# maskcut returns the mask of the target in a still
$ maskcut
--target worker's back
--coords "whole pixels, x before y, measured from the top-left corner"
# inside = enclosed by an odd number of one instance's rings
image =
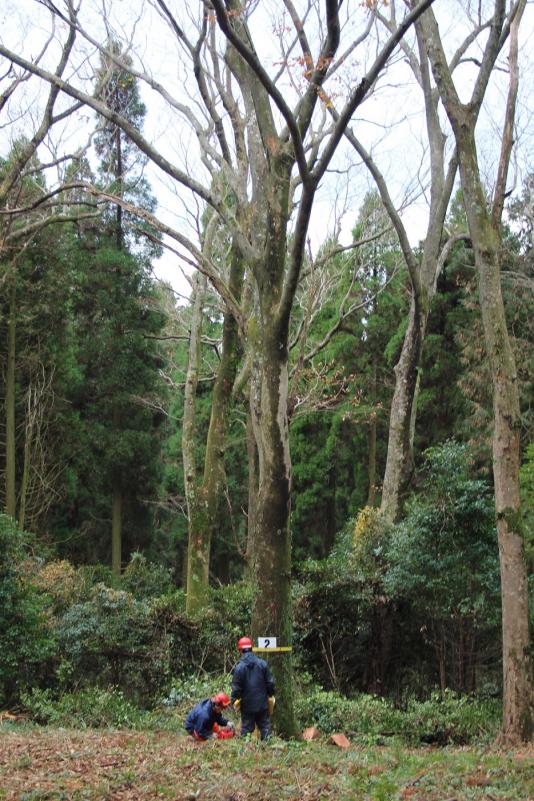
[[[242,711],[246,713],[255,713],[268,708],[268,697],[274,695],[274,681],[270,670],[266,662],[250,651],[243,654],[241,659],[234,669],[232,683],[232,699],[240,699]]]

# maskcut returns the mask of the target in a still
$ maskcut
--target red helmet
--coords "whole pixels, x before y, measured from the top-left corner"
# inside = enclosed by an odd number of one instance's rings
[[[241,637],[238,642],[237,645],[238,650],[240,651],[248,649],[252,649],[253,645],[252,641],[250,638],[246,637]]]
[[[228,695],[224,692],[220,692],[215,695],[212,699],[213,703],[223,707],[227,707],[230,703],[230,699]]]

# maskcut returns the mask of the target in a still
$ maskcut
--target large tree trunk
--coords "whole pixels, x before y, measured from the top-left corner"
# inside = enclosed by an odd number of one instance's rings
[[[520,413],[516,366],[507,329],[500,280],[500,237],[493,227],[477,169],[474,140],[462,147],[461,172],[469,223],[478,273],[479,292],[487,355],[491,366],[493,389],[494,428],[493,435],[493,466],[496,514],[501,574],[503,653],[503,738],[512,742],[530,740],[534,735],[534,701],[530,652],[527,570],[524,554],[519,482],[520,451],[519,447]]]
[[[247,532],[245,559],[245,572],[246,576],[250,581],[253,577],[254,571],[254,566],[256,559],[254,550],[255,540],[254,534],[256,523],[256,515],[258,488],[258,452],[251,417],[250,410],[247,417],[246,440],[247,444],[248,480]]]
[[[289,191],[292,162],[282,151],[273,160],[266,189],[269,205],[266,240],[263,259],[256,269],[259,305],[259,337],[253,329],[258,325],[253,321],[249,328],[252,348],[258,347],[259,371],[252,395],[251,414],[258,450],[259,472],[253,548],[254,558],[254,597],[252,613],[252,637],[275,636],[279,646],[291,648],[292,642],[290,507],[291,475],[288,415],[288,317],[283,314],[282,291],[286,266],[287,223],[289,216]],[[276,682],[277,701],[275,719],[277,730],[287,737],[296,736],[297,730],[293,704],[293,680],[291,650],[268,656]]]
[[[252,632],[254,636],[275,636],[280,646],[290,647],[292,642],[291,591],[291,545],[289,527],[291,470],[287,413],[288,374],[287,363],[287,350],[283,341],[266,330],[264,334],[261,399],[261,417],[259,423],[259,488],[256,513],[254,544],[255,567],[254,580],[255,593],[252,614]],[[283,652],[269,657],[276,681],[277,693],[276,721],[278,729],[287,736],[296,735],[293,702],[291,652]]]

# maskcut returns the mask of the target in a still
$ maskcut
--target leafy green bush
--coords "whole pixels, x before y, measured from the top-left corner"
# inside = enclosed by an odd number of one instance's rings
[[[394,708],[391,702],[379,697],[362,694],[350,699],[335,692],[316,689],[299,699],[296,705],[298,715],[303,725],[316,725],[323,733],[343,732],[353,736],[362,735],[372,735],[376,737],[386,735],[399,734],[402,729],[402,712]]]
[[[126,698],[122,691],[112,688],[101,689],[93,687],[55,697],[51,689],[43,690],[35,688],[21,696],[23,705],[37,723],[55,726],[63,726],[71,728],[104,727],[134,727],[139,724],[142,718],[142,712]]]
[[[293,589],[293,598],[295,627],[293,645],[299,669],[309,671],[321,685],[339,691],[348,692],[351,688],[357,688],[364,671],[366,644],[369,634],[367,611],[368,607],[368,595],[366,587],[349,567],[335,564],[331,558],[316,562],[309,561],[301,566],[300,581]]]
[[[35,555],[38,550],[30,535],[18,530],[13,520],[5,515],[0,515],[0,706],[16,703],[21,692],[48,672],[56,650],[56,642],[49,620],[49,601],[34,585],[33,578],[39,566],[39,562]]]
[[[170,593],[173,588],[169,570],[161,566],[147,561],[143,554],[137,552],[132,554],[130,559],[121,577],[120,588],[130,593],[138,600],[160,596]]]
[[[184,711],[188,710],[199,701],[212,696],[219,692],[225,692],[230,693],[230,679],[229,675],[213,675],[203,677],[195,676],[191,676],[180,679],[174,679],[166,696],[161,700],[161,704],[166,707],[175,707]]]
[[[300,658],[300,667],[311,672],[322,686],[349,694],[358,691],[377,693],[387,692],[390,652],[398,649],[397,640],[400,630],[395,624],[396,611],[385,594],[382,581],[384,570],[384,543],[389,535],[389,528],[379,517],[377,511],[365,508],[356,521],[350,521],[340,534],[330,557],[320,561],[308,561],[301,565],[299,583],[294,588],[295,632],[295,649]]]
[[[409,742],[423,742],[444,745],[450,743],[459,745],[477,741],[486,741],[494,739],[497,735],[500,723],[501,707],[500,699],[482,699],[467,695],[460,695],[448,690],[441,692],[436,692],[426,701],[410,700],[403,715],[403,738]]]
[[[250,632],[250,612],[252,601],[252,590],[245,582],[210,590],[210,603],[205,612],[192,618],[188,617],[185,612],[185,596],[182,590],[151,600],[151,615],[155,626],[168,645],[168,673],[169,677],[227,673],[238,659],[236,644],[239,637]]]
[[[429,700],[423,702],[413,699],[408,702],[404,710],[395,707],[393,703],[383,698],[362,694],[351,699],[317,688],[296,699],[296,710],[302,726],[316,725],[323,734],[343,732],[357,739],[380,741],[385,737],[396,737],[408,744],[433,743],[444,745],[449,743],[460,744],[492,739],[497,734],[500,716],[500,704],[494,700],[484,700],[469,696],[460,696],[450,691],[434,693]]]
[[[131,594],[98,584],[90,592],[89,598],[68,608],[56,621],[58,639],[62,656],[72,667],[73,686],[81,681],[101,687],[111,685],[128,692],[129,696],[139,701],[147,699],[157,688],[159,669],[157,650],[154,646],[149,604],[146,601],[136,601]]]
[[[467,448],[449,440],[444,445],[427,450],[419,492],[410,502],[405,519],[395,527],[388,546],[387,555],[389,567],[384,578],[385,589],[390,596],[409,606],[414,623],[420,630],[426,643],[442,656],[435,667],[436,682],[439,674],[442,685],[469,692],[476,689],[475,681],[486,672],[493,670],[499,659],[500,594],[498,550],[494,519],[494,504],[487,484],[471,478]]]

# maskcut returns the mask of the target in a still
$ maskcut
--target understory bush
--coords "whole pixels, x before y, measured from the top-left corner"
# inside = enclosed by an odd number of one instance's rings
[[[423,688],[436,683],[428,664],[428,657],[421,649],[419,630],[410,629],[407,619],[408,610],[399,605],[394,597],[384,591],[383,580],[386,567],[384,554],[391,527],[381,519],[378,510],[364,508],[356,520],[350,521],[340,535],[331,556],[324,560],[304,562],[301,566],[294,592],[295,650],[300,668],[309,672],[321,686],[349,695],[360,692],[376,695],[394,694],[398,691],[399,666],[418,668],[413,684]]]
[[[185,592],[172,588],[167,572],[149,563],[139,554],[135,553],[119,580],[99,566],[76,567],[64,560],[46,561],[33,555],[29,546],[30,537],[18,531],[13,521],[2,515],[0,522],[0,704],[17,705],[22,693],[34,688],[52,693],[42,698],[55,698],[82,690],[116,688],[139,707],[150,708],[175,687],[172,680],[228,672],[238,658],[236,639],[250,631],[251,587],[244,583],[211,590],[210,604],[203,614],[191,618],[185,612]]]
[[[405,520],[393,526],[375,508],[365,507],[340,533],[329,558],[298,564],[293,589],[294,628],[293,645],[297,703],[303,722],[314,722],[327,732],[338,729],[373,737],[390,733],[459,741],[484,730],[472,695],[484,688],[495,697],[500,689],[499,576],[492,501],[487,486],[471,477],[466,451],[452,442],[428,452],[425,467],[418,475],[418,495],[408,503]],[[230,686],[230,671],[238,659],[237,639],[250,633],[253,587],[247,581],[210,589],[207,609],[194,617],[187,614],[185,591],[172,586],[168,571],[147,561],[143,554],[134,554],[120,578],[102,565],[77,567],[64,560],[47,561],[7,517],[0,517],[0,705],[15,705],[22,699],[44,721],[56,709],[112,692],[119,720],[122,701],[135,709],[181,712],[186,705]],[[436,686],[467,693],[465,709],[455,701],[426,701]]]
[[[314,725],[324,734],[342,732],[354,738],[380,743],[384,738],[395,737],[408,744],[435,743],[440,745],[461,744],[491,740],[496,736],[500,719],[500,702],[461,695],[451,692],[435,692],[429,700],[423,702],[411,698],[402,710],[384,698],[362,694],[350,699],[335,692],[317,688],[296,699],[296,710],[302,726]]]
[[[230,695],[230,690],[231,678],[229,674],[222,676],[216,675],[200,677],[198,676],[192,676],[181,679],[174,679],[168,692],[161,700],[162,707],[172,708],[185,715],[194,704],[201,700],[211,697],[219,692],[226,692]]]
[[[404,738],[410,742],[423,742],[441,745],[452,743],[459,745],[481,740],[486,741],[494,739],[497,735],[501,716],[501,700],[475,697],[468,695],[462,695],[449,691],[433,693],[430,699],[423,701],[413,699],[408,702],[403,718]]]
[[[472,694],[487,686],[500,687],[501,674],[499,565],[493,501],[488,485],[472,476],[467,449],[452,441],[426,451],[426,460],[418,476],[418,493],[408,502],[405,520],[395,525],[388,524],[376,509],[364,508],[355,521],[350,521],[340,534],[329,558],[300,565],[294,596],[295,624],[294,648],[301,668],[311,673],[322,687],[349,695],[359,692],[402,699],[413,696],[426,699],[435,686]]]
[[[43,680],[49,672],[56,646],[54,634],[49,625],[49,601],[34,584],[33,577],[39,564],[38,548],[31,536],[19,530],[13,520],[5,515],[0,515],[0,708],[17,700],[20,693],[33,684]]]
[[[29,693],[23,693],[21,699],[24,710],[38,723],[47,725],[74,728],[102,727],[131,728],[138,726],[143,716],[143,712],[124,696],[123,692],[114,688],[103,689],[92,687],[70,693],[64,693],[57,696],[49,689],[41,690],[35,687]]]
[[[402,710],[386,699],[362,693],[351,699],[315,686],[295,696],[295,708],[301,727],[316,726],[323,736],[342,731],[355,742],[378,744],[394,740],[413,746],[424,744],[457,745],[488,742],[496,737],[500,721],[500,702],[461,695],[451,692],[435,692],[428,701],[409,700]],[[230,690],[230,676],[226,674],[174,680],[168,693],[153,710],[147,711],[136,706],[118,688],[87,688],[73,692],[56,694],[51,689],[41,690],[37,688],[22,694],[23,710],[38,724],[72,728],[103,727],[182,732],[184,718],[195,703],[218,692]]]

